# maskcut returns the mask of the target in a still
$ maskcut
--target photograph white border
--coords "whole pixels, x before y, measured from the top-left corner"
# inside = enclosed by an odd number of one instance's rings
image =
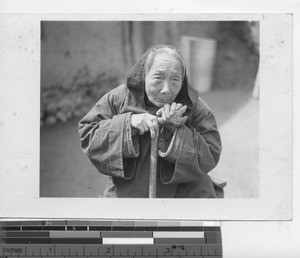
[[[159,14],[0,14],[0,59],[1,63],[0,76],[0,108],[1,112],[0,127],[3,135],[0,150],[1,162],[0,217],[57,218],[156,219],[229,220],[290,220],[292,216],[292,48],[292,26],[293,18],[291,14]],[[251,199],[183,199],[132,199],[72,198],[39,198],[39,169],[40,71],[40,20],[179,20],[203,20],[207,21],[230,20],[260,20],[260,134],[260,185],[259,198]]]

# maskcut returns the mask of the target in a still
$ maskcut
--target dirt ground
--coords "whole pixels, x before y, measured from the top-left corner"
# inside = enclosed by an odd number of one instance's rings
[[[249,198],[258,196],[259,176],[258,164],[259,149],[258,134],[259,100],[251,98],[251,93],[245,90],[215,90],[201,95],[214,112],[222,138],[223,150],[219,164],[211,174],[221,178],[227,182],[225,193],[225,198]],[[68,122],[42,128],[40,136],[41,147],[40,152],[40,197],[101,197],[106,183],[106,178],[97,171],[83,153],[80,148],[77,130],[77,125],[80,118],[76,118]]]

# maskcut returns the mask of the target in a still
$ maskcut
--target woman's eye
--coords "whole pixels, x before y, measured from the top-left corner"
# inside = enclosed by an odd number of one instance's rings
[[[153,78],[155,79],[153,80],[162,80],[162,77],[157,76]]]

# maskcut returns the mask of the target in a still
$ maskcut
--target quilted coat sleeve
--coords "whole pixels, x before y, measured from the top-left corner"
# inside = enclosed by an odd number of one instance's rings
[[[79,134],[81,147],[83,151],[88,157],[99,172],[106,175],[128,179],[132,178],[134,174],[125,174],[123,167],[123,163],[127,159],[138,157],[139,153],[138,135],[131,131],[130,118],[131,120],[131,113],[118,114],[120,102],[117,95],[109,92],[99,100],[97,104],[83,117],[79,123]]]
[[[195,181],[201,177],[201,175],[205,174],[212,170],[217,164],[219,160],[221,152],[221,141],[214,116],[205,103],[200,98],[191,113],[190,122],[190,126],[184,125],[177,129],[174,133],[166,150],[159,150],[159,156],[169,162],[174,164],[174,170],[170,173],[161,172],[161,179],[163,183],[168,184],[185,183]]]

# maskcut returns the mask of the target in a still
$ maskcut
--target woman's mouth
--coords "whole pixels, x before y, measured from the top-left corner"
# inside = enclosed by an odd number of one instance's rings
[[[161,103],[168,104],[166,103],[170,104],[172,101],[168,99],[161,99],[160,98],[156,99],[156,100]]]

